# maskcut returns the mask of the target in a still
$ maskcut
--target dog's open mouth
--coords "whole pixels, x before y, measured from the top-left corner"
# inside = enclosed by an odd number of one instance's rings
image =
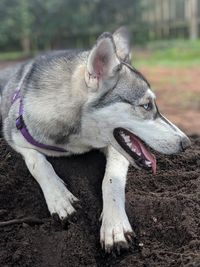
[[[156,159],[154,155],[147,148],[142,140],[134,134],[123,128],[116,128],[113,133],[115,138],[120,146],[132,157],[137,165],[141,168],[147,169],[152,169],[154,174],[156,173]]]

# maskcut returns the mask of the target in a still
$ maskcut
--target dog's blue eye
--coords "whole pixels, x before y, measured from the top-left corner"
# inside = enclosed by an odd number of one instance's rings
[[[144,109],[148,111],[152,109],[152,105],[150,101],[149,103],[142,105],[141,105]]]

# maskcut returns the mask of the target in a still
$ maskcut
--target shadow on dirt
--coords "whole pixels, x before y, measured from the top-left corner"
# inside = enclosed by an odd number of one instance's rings
[[[41,190],[29,173],[20,155],[11,150],[4,141],[0,138],[0,221],[6,221],[11,219],[27,217],[34,217],[42,220],[43,224],[33,224],[23,223],[0,227],[0,267],[14,266],[49,267],[67,266],[71,267],[82,266],[135,266],[139,267],[156,266],[200,266],[200,260],[200,145],[200,137],[192,136],[193,146],[183,154],[174,156],[158,156],[158,172],[155,176],[144,171],[138,171],[130,167],[126,192],[126,209],[131,223],[137,235],[138,242],[132,245],[129,251],[118,254],[106,255],[101,250],[99,242],[99,235],[100,225],[99,218],[102,206],[101,193],[101,183],[104,172],[105,160],[102,154],[94,151],[84,155],[70,158],[50,159],[56,171],[65,182],[74,195],[78,197],[82,206],[72,220],[64,229],[59,223],[51,219],[46,206]]]

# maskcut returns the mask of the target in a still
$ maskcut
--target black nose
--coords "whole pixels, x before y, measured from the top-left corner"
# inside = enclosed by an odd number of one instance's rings
[[[192,146],[191,145],[191,142],[189,138],[187,137],[183,137],[181,140],[181,147],[184,152],[188,147]]]

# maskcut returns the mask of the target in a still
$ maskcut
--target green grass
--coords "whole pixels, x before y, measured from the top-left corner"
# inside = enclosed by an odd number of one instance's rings
[[[175,66],[176,67],[187,67],[198,65],[200,65],[200,40],[194,41],[184,40],[180,40],[157,41],[152,42],[148,43],[144,48],[139,46],[133,49],[133,65],[137,67],[148,65],[154,66],[161,65],[171,67]],[[26,58],[32,55],[26,55],[22,52],[2,52],[0,55],[0,61],[18,60]],[[33,55],[37,53],[32,53]]]
[[[14,52],[4,52],[0,53],[0,61],[13,61],[23,59],[29,57],[27,56],[31,56],[23,53],[23,52],[16,51],[12,51]]]
[[[133,52],[134,57],[133,58],[133,64],[137,66],[146,65],[154,65],[152,66],[158,65],[175,66],[179,67],[183,66],[184,67],[196,65],[200,65],[200,40],[195,41],[183,40],[171,40],[169,41],[158,41],[149,43],[143,48],[137,48]]]

